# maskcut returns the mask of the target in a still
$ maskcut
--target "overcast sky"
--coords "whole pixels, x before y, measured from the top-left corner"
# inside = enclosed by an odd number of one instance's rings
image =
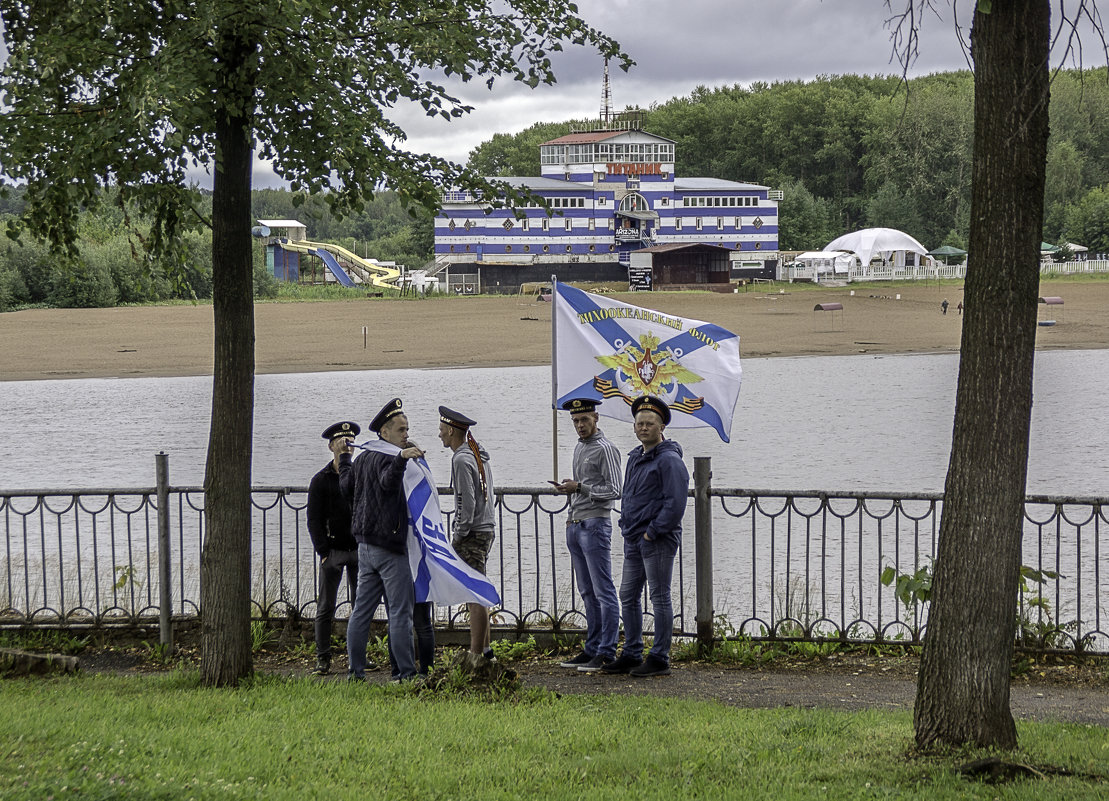
[[[893,48],[887,23],[891,15],[883,0],[623,0],[577,0],[580,11],[591,24],[616,39],[637,63],[627,74],[613,67],[611,74],[613,108],[644,107],[688,94],[699,85],[711,87],[788,79],[810,79],[819,75],[852,73],[869,75],[899,73],[902,67],[891,59]],[[461,162],[475,146],[498,132],[515,133],[539,121],[559,121],[574,117],[597,118],[600,109],[603,61],[595,53],[579,50],[565,53],[556,61],[557,85],[535,89],[499,83],[491,92],[481,83],[461,87],[462,96],[477,109],[465,119],[439,125],[416,116],[401,116],[413,149],[430,152]],[[937,0],[943,18],[930,15],[924,20],[919,56],[909,72],[916,75],[967,67],[950,6],[943,0]],[[892,0],[895,7],[907,0]]]
[[[648,107],[691,92],[698,86],[747,85],[755,81],[805,79],[834,74],[900,74],[901,66],[894,58],[889,21],[894,11],[902,12],[910,0],[883,0],[576,0],[584,19],[617,40],[637,63],[628,74],[613,67],[611,77],[613,107],[618,110],[628,106]],[[394,110],[393,118],[409,133],[407,148],[464,163],[472,149],[498,132],[515,133],[537,122],[598,117],[600,107],[602,60],[593,51],[568,51],[556,58],[557,85],[533,90],[505,81],[488,90],[482,80],[458,87],[458,94],[476,110],[465,118],[449,122],[425,118],[420,109]],[[935,13],[926,13],[920,24],[919,54],[909,69],[910,76],[968,68],[967,43],[974,0],[933,0]],[[1086,34],[1086,66],[1100,66],[1106,62],[1091,47],[1097,37]],[[274,185],[274,178],[263,163],[256,166],[256,186]],[[1079,0],[1052,0],[1052,8],[1074,6]]]

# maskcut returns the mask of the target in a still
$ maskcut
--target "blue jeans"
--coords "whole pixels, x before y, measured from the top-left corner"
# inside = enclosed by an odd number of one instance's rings
[[[624,539],[624,552],[623,575],[620,594],[625,640],[622,654],[636,659],[642,658],[643,651],[642,598],[644,584],[647,584],[654,617],[654,644],[648,656],[668,664],[673,630],[673,609],[671,599],[671,584],[678,543],[651,541],[640,537],[635,541]]]
[[[345,568],[350,596],[355,598],[357,591],[358,560],[356,551],[332,550],[326,559],[320,561],[319,571],[318,594],[314,628],[317,657],[330,659],[331,647],[332,626],[337,605],[337,597]]]
[[[574,574],[585,610],[586,634],[583,649],[587,655],[614,658],[619,630],[620,607],[611,572],[611,523],[608,517],[598,517],[567,523],[566,540]]]
[[[353,610],[348,621],[347,639],[350,674],[360,679],[365,677],[366,651],[371,622],[383,595],[389,614],[388,624],[389,640],[396,663],[395,678],[406,679],[416,675],[412,637],[413,627],[414,586],[407,555],[392,552],[374,545],[359,543],[358,554],[359,568],[358,589]]]

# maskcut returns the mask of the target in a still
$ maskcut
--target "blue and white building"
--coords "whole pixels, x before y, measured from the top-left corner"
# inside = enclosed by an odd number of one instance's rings
[[[729,249],[732,275],[773,275],[778,259],[778,201],[782,194],[762,185],[710,178],[690,178],[675,176],[675,143],[624,122],[625,128],[572,133],[541,144],[541,177],[514,177],[498,179],[530,190],[548,202],[553,216],[538,204],[523,209],[519,220],[511,209],[494,209],[466,192],[447,192],[435,221],[435,258],[452,272],[483,272],[488,287],[494,275],[505,285],[547,279],[553,272],[563,280],[626,280],[632,253],[660,245],[710,245]]]

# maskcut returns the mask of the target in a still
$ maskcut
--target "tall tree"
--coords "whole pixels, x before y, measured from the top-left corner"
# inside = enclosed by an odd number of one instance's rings
[[[149,246],[156,255],[180,255],[182,234],[192,226],[212,225],[215,340],[212,415],[205,483],[205,532],[201,573],[202,677],[209,685],[233,684],[251,672],[250,617],[251,472],[254,356],[250,221],[252,159],[255,148],[296,191],[326,192],[333,211],[356,209],[380,187],[394,188],[404,201],[435,209],[445,185],[496,195],[503,189],[442,158],[404,150],[405,133],[388,115],[396,106],[418,102],[429,116],[456,118],[471,110],[434,78],[506,77],[533,85],[554,82],[550,54],[567,43],[588,46],[630,65],[615,42],[586,24],[568,0],[350,0],[338,5],[320,0],[166,0],[157,4],[135,0],[0,0],[0,13],[10,53],[0,75],[0,168],[5,179],[26,184],[26,210],[8,229],[13,236],[26,228],[75,253],[77,211],[98,202],[104,185],[117,185],[120,204],[150,214]],[[202,218],[189,172],[201,168],[214,172],[211,221]]]
[[[1017,736],[1009,705],[1011,659],[1014,641],[1032,391],[1039,256],[1048,132],[1050,20],[1048,0],[978,1],[971,34],[975,95],[969,267],[965,285],[965,310],[952,445],[935,567],[927,635],[922,656],[914,718],[916,741],[921,746],[969,744],[1012,748]]]

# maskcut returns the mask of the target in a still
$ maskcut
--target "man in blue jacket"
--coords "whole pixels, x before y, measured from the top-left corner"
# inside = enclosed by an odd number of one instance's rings
[[[613,662],[602,667],[603,672],[613,674],[629,673],[635,677],[670,675],[669,656],[673,630],[671,587],[674,562],[681,541],[682,523],[688,496],[688,475],[680,445],[664,438],[663,433],[671,418],[670,408],[663,400],[652,396],[641,396],[632,403],[635,434],[641,445],[629,452],[626,464],[619,524],[624,540],[623,576],[619,594],[625,638],[622,654]],[[648,587],[654,618],[654,644],[644,661],[643,656],[642,615],[641,599],[645,583]]]

